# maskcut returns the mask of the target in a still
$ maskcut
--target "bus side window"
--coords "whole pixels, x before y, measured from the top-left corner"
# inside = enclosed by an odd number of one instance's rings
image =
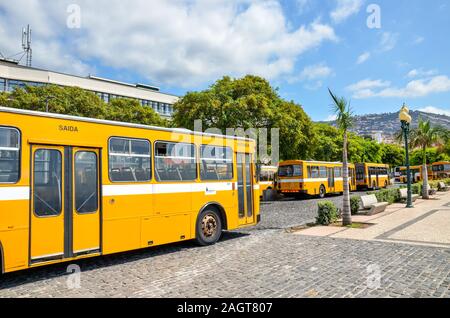
[[[195,145],[193,144],[169,142],[155,142],[155,170],[157,171],[156,176],[157,181],[193,181],[197,179],[197,167],[195,153]]]
[[[150,167],[151,163],[150,142],[148,140],[113,137],[109,142],[109,174],[111,182],[142,182],[151,180],[151,171]]]
[[[0,127],[0,183],[15,183],[19,181],[20,153],[20,135],[18,130],[14,128]]]

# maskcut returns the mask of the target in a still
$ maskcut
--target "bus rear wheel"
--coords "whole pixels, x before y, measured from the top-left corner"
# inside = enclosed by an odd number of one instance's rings
[[[324,186],[322,185],[321,184],[319,191],[319,196],[320,198],[324,198],[326,194],[326,190]]]
[[[218,212],[212,208],[208,208],[201,212],[197,220],[196,229],[196,241],[199,245],[204,246],[215,244],[220,238],[222,234],[222,222]]]

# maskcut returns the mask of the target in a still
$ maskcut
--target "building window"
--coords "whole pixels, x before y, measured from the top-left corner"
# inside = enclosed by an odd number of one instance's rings
[[[233,178],[233,168],[232,155],[233,153],[231,148],[227,147],[205,146],[201,146],[200,176],[202,180],[229,180]]]
[[[197,179],[197,167],[195,157],[195,146],[192,144],[164,142],[157,142],[155,145],[155,173],[157,181],[192,181]]]
[[[0,78],[0,91],[4,92],[5,90],[6,92],[6,79],[2,78]]]
[[[60,214],[62,209],[62,158],[61,154],[58,150],[48,149],[37,149],[34,155],[34,176],[33,180],[34,186],[33,192],[34,210],[35,214],[39,217],[43,217],[56,216]]]
[[[148,140],[119,138],[111,138],[109,142],[109,170],[110,180],[114,182],[136,182],[151,181],[151,162],[150,143]]]
[[[20,156],[20,136],[19,131],[13,128],[0,127],[0,183],[14,183],[18,182],[19,178]]]

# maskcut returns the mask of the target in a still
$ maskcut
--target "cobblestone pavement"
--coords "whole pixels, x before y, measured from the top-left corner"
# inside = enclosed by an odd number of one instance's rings
[[[336,204],[337,207],[342,207],[342,195],[330,195],[323,199],[314,198],[304,199],[301,200],[288,198],[279,201],[267,202],[261,202],[260,211],[261,209],[262,221],[257,226],[250,229],[249,231],[265,229],[282,229],[314,222],[317,215],[317,203],[323,201],[331,201]],[[361,191],[357,192],[353,192],[350,196],[360,196],[366,193],[365,191]]]
[[[225,233],[223,239],[215,246],[199,247],[187,242],[116,255],[84,260],[77,263],[81,269],[80,288],[68,288],[77,286],[77,277],[66,273],[68,264],[61,264],[0,276],[0,297],[450,297],[450,249],[372,241],[361,241],[323,237],[311,237],[289,234],[283,229],[314,217],[317,200],[304,201],[285,201],[272,203],[262,208],[264,223],[250,230]],[[297,215],[299,207],[311,206],[312,212],[308,210]],[[284,216],[291,220],[284,222],[277,222]],[[340,200],[338,196],[331,200]]]

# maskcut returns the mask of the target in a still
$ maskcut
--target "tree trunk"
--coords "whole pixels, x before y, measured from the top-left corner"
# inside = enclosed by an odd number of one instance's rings
[[[428,174],[427,167],[426,152],[426,148],[423,152],[423,157],[422,176],[422,180],[423,184],[422,189],[422,198],[425,199],[429,199],[428,184]]]
[[[345,226],[350,225],[352,224],[351,213],[350,202],[349,179],[348,167],[347,150],[347,133],[345,130],[344,134],[343,153],[343,208],[342,212],[343,224]]]

